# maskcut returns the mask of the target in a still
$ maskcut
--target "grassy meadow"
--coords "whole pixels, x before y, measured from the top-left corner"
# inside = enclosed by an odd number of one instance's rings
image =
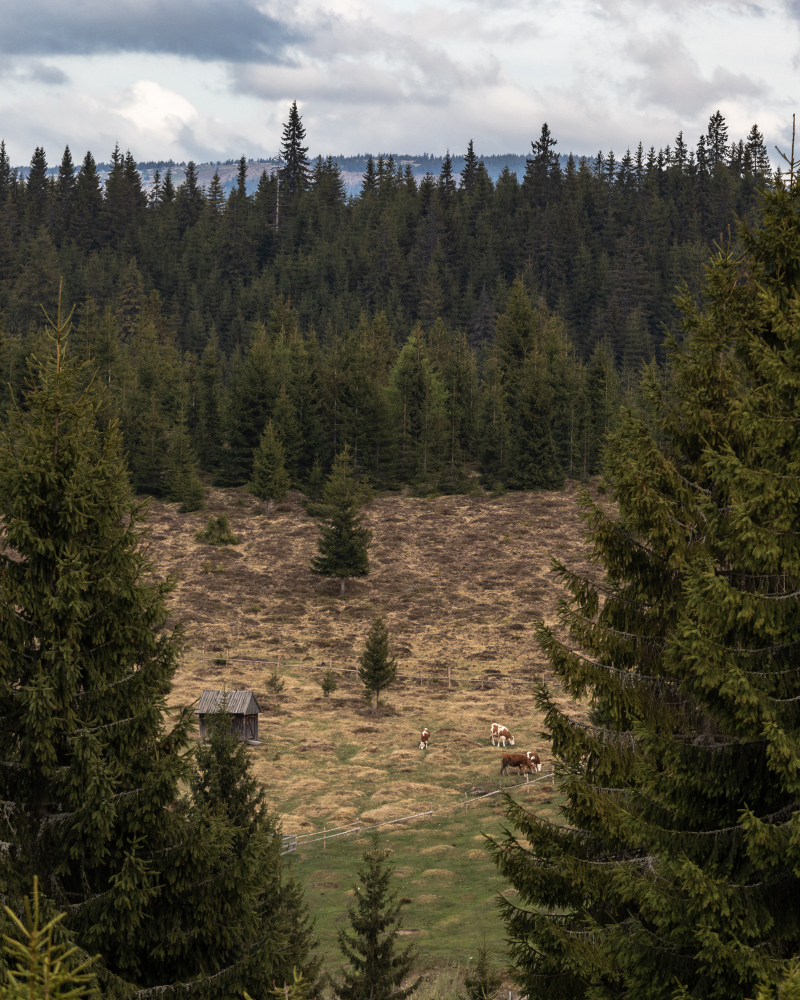
[[[150,540],[157,569],[176,578],[172,609],[186,624],[186,646],[172,695],[174,704],[192,703],[205,687],[252,688],[260,701],[260,746],[252,748],[254,768],[285,831],[301,837],[293,864],[306,889],[327,963],[337,964],[336,930],[342,923],[366,837],[346,836],[305,845],[303,835],[358,822],[362,828],[432,809],[433,816],[381,829],[383,841],[393,852],[399,893],[409,900],[403,926],[420,947],[422,967],[443,970],[467,963],[483,939],[500,960],[504,932],[493,902],[505,889],[483,847],[485,835],[500,835],[503,823],[501,795],[463,805],[465,800],[500,787],[500,749],[489,744],[490,722],[503,721],[516,736],[516,749],[540,752],[547,772],[549,759],[532,693],[532,680],[547,673],[531,627],[536,618],[552,619],[559,594],[548,568],[551,554],[588,570],[573,487],[558,492],[432,498],[378,497],[364,513],[373,533],[370,577],[349,583],[345,599],[336,597],[336,585],[309,573],[318,530],[294,493],[267,518],[254,499],[242,491],[210,490],[207,510],[182,516],[170,504],[152,503]],[[386,618],[402,678],[383,697],[380,713],[366,703],[355,673],[341,672],[337,690],[326,699],[317,683],[327,665],[342,671],[354,667],[372,620],[379,613]],[[553,819],[558,805],[549,779],[525,786],[522,778],[508,775],[501,784]],[[240,544],[218,547],[198,543],[194,536],[210,515],[226,514]],[[432,731],[429,750],[418,750],[418,735],[424,725]],[[270,690],[269,677],[276,668],[284,687],[278,695]]]

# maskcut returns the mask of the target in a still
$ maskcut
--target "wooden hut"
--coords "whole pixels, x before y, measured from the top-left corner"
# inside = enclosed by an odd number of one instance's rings
[[[237,734],[240,740],[250,742],[258,742],[258,718],[260,707],[252,691],[248,690],[238,691],[226,691],[205,689],[202,694],[195,712],[199,717],[199,730],[201,739],[207,736],[206,716],[225,710],[232,718],[231,731]]]

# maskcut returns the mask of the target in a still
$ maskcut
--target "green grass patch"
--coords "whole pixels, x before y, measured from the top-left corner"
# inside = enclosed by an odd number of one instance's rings
[[[403,910],[403,930],[416,932],[403,936],[403,940],[416,942],[420,969],[443,968],[449,964],[466,965],[483,940],[500,963],[505,952],[505,928],[497,908],[497,898],[507,887],[484,847],[484,834],[501,838],[504,819],[502,802],[497,798],[488,803],[471,804],[466,812],[459,810],[402,829],[384,828],[381,832],[381,844],[392,851],[397,894],[412,901]],[[337,970],[342,962],[337,943],[337,930],[347,925],[346,911],[353,898],[352,892],[362,851],[369,845],[369,838],[363,835],[358,842],[353,835],[328,840],[324,851],[321,842],[304,849],[300,844],[293,863],[295,872],[306,889],[306,898],[314,918],[326,969]]]

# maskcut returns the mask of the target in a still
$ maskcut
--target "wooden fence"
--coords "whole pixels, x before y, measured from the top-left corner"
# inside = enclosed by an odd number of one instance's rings
[[[525,673],[513,673],[489,667],[476,676],[475,668],[463,663],[448,662],[412,670],[397,670],[397,678],[408,682],[451,689],[455,685],[471,684],[478,688],[487,689],[503,686],[516,687],[530,684],[539,678],[539,673],[532,671]],[[295,670],[318,672],[329,670],[340,675],[351,675],[354,680],[358,673],[358,668],[332,659],[315,662],[293,660],[281,653],[268,656],[225,650],[214,650],[207,647],[192,649],[191,654],[203,663],[215,662],[222,666],[238,664],[254,664],[268,668],[273,668],[279,672],[283,668]]]
[[[462,809],[466,812],[471,805],[484,801],[493,796],[505,793],[511,795],[527,789],[533,784],[547,780],[554,782],[554,770],[539,775],[529,781],[520,781],[511,786],[503,787],[471,796],[465,791],[463,800],[434,808],[432,804],[427,810],[370,824],[362,824],[360,818],[356,818],[355,822],[348,825],[315,831],[306,834],[284,835],[294,837],[292,851],[296,852],[298,845],[303,851],[308,847],[321,844],[324,851],[329,840],[353,835],[357,841],[362,833],[368,833],[382,828],[425,818],[433,821],[434,816]],[[282,853],[290,853],[287,849]]]

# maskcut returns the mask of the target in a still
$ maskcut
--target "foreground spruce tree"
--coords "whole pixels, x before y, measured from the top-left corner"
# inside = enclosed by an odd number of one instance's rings
[[[311,569],[313,573],[340,580],[340,596],[344,596],[346,579],[364,577],[369,573],[368,548],[372,532],[363,525],[359,512],[364,502],[364,487],[356,477],[351,461],[350,450],[347,444],[335,460],[329,477],[323,490],[322,502],[309,509],[321,520],[321,535],[318,541],[319,555],[312,560]]]
[[[197,807],[223,819],[231,835],[229,855],[224,861],[238,871],[243,893],[248,894],[246,882],[255,883],[261,888],[252,904],[259,934],[281,942],[281,953],[272,961],[253,968],[248,987],[258,996],[269,996],[274,985],[292,984],[299,974],[308,998],[318,995],[320,960],[315,957],[316,939],[301,888],[290,873],[282,872],[280,859],[281,837],[273,815],[269,812],[263,789],[252,771],[249,747],[232,731],[230,714],[222,711],[210,717],[208,738],[198,746],[196,772],[193,778],[193,800]]]
[[[530,998],[729,998],[753,995],[759,982],[776,982],[783,962],[800,949],[800,352],[800,185],[794,180],[766,195],[759,229],[742,233],[743,254],[721,249],[708,266],[703,305],[684,297],[685,341],[674,351],[665,390],[654,372],[647,382],[647,406],[624,415],[607,451],[607,476],[617,507],[585,497],[585,515],[596,560],[606,571],[603,585],[558,568],[573,597],[561,607],[559,628],[540,626],[540,637],[552,667],[569,693],[591,699],[592,725],[577,722],[544,687],[539,695],[560,769],[565,824],[552,825],[512,803],[507,811],[516,833],[492,849],[499,869],[519,891],[519,902],[503,904],[518,982]]]
[[[341,981],[332,983],[336,1000],[402,1000],[413,993],[418,985],[419,980],[404,988],[402,984],[411,971],[414,961],[414,947],[399,948],[397,940],[401,922],[401,909],[404,904],[391,889],[393,868],[388,859],[388,852],[380,847],[377,834],[373,834],[371,847],[362,854],[363,863],[359,871],[359,884],[355,886],[356,905],[347,908],[351,931],[342,930],[338,932],[339,947],[349,965]]]
[[[43,895],[67,915],[62,925],[84,953],[102,954],[95,973],[103,993],[114,996],[191,981],[194,996],[235,995],[245,987],[264,996],[276,980],[292,979],[284,959],[294,927],[285,914],[275,830],[256,814],[249,830],[229,806],[230,794],[200,795],[189,745],[190,711],[168,717],[166,701],[177,660],[179,635],[169,626],[165,583],[153,582],[141,545],[143,509],[130,495],[118,427],[102,418],[101,397],[86,370],[68,360],[65,323],[58,319],[51,354],[30,362],[29,385],[21,406],[12,409],[0,434],[0,520],[5,531],[0,550],[0,758],[0,892],[17,914],[36,875]]]
[[[364,651],[359,661],[358,672],[359,678],[368,693],[374,692],[376,697],[375,709],[378,709],[380,691],[391,685],[396,679],[397,663],[389,654],[389,637],[384,618],[380,616],[374,620],[366,641]]]

